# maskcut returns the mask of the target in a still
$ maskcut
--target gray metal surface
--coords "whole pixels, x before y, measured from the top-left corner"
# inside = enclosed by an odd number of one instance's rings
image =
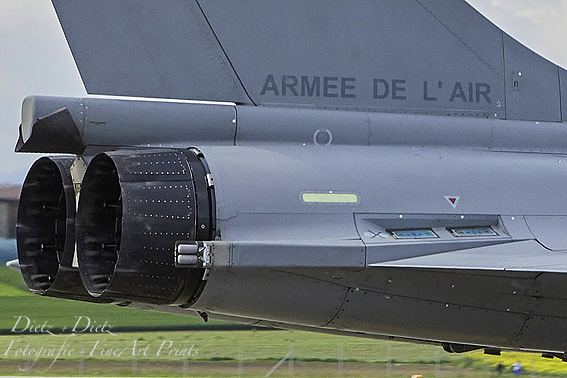
[[[531,231],[540,243],[546,248],[553,251],[567,251],[567,233],[563,232],[567,227],[567,217],[534,216],[525,217],[527,224]]]
[[[85,161],[90,161],[77,214],[83,268],[89,266],[103,286],[114,286],[116,297],[138,302],[132,305],[180,313],[219,316],[258,324],[382,338],[386,336],[460,346],[460,350],[484,347],[544,351],[564,355],[567,329],[567,265],[565,246],[567,167],[567,73],[516,42],[462,0],[357,0],[347,3],[336,0],[270,2],[211,0],[165,0],[72,1],[52,0],[89,93],[169,98],[168,100],[111,98],[27,98],[24,104],[19,146],[28,150],[62,152],[64,135],[80,135],[75,146],[85,146]],[[204,250],[201,266],[189,252],[191,265],[175,263],[175,247],[182,244]],[[185,217],[174,203],[192,198],[190,222],[176,221]],[[174,98],[231,101],[227,103],[179,101]],[[195,184],[191,192],[179,194],[177,185]],[[115,260],[96,261],[107,248]],[[92,159],[89,155],[102,150],[120,150]],[[181,184],[175,178],[174,165],[182,167]],[[160,237],[143,228],[155,224]]]
[[[205,1],[202,6],[226,52],[254,100],[262,104],[309,104],[313,106],[360,106],[388,110],[403,108],[408,110],[425,109],[442,112],[448,109],[497,112],[496,103],[504,98],[501,37],[499,30],[479,16],[475,28],[484,29],[482,39],[485,43],[480,53],[475,52],[458,38],[427,9],[428,3],[409,0],[398,2],[392,7],[385,1],[358,1],[351,3],[318,1],[305,3],[300,1],[282,2],[275,4],[248,2]],[[488,83],[494,100],[491,104],[475,100],[450,100],[457,83]],[[451,18],[464,18],[474,11],[464,2],[458,2]],[[309,97],[309,92],[301,90],[302,85],[307,86],[304,75],[312,85],[314,78],[320,81],[320,93]],[[429,98],[438,96],[437,101],[425,101],[424,81],[429,81]],[[292,84],[297,80],[297,96],[292,89],[285,90],[286,84]],[[442,17],[449,18],[448,9],[439,8]],[[241,49],[242,41],[252,41],[247,49]],[[353,85],[356,89],[342,91],[345,85]],[[374,79],[380,82],[374,97]],[[434,88],[440,80],[444,82],[442,89]],[[330,89],[325,92],[325,77]],[[280,17],[265,17],[271,13]],[[230,26],[235,23],[242,26],[237,28]],[[484,59],[481,55],[488,55],[491,59]],[[447,59],[450,50],[451,61]]]
[[[454,148],[472,150],[519,152],[564,153],[567,145],[567,135],[564,123],[532,121],[510,121],[491,119],[446,117],[347,111],[239,106],[231,103],[111,97],[82,98],[31,96],[25,99],[22,111],[21,140],[17,145],[27,151],[63,151],[73,146],[70,142],[62,146],[60,140],[69,140],[69,127],[45,127],[45,121],[67,110],[78,130],[72,134],[81,136],[75,144],[88,155],[122,146],[186,147],[193,145],[299,145],[398,146]],[[50,134],[50,138],[41,137],[42,131]]]
[[[72,142],[68,136],[69,132],[65,133],[53,127],[49,130],[55,142],[50,143],[45,137],[41,138],[41,120],[49,118],[66,110],[74,123],[74,132],[78,137],[83,149],[75,153],[82,153],[86,145],[85,154],[92,155],[94,150],[106,150],[126,145],[151,146],[168,146],[179,145],[186,147],[188,141],[195,143],[233,144],[236,132],[236,109],[234,104],[193,101],[168,100],[118,97],[84,98],[40,96],[29,96],[24,100],[20,130],[21,138],[24,148],[33,149],[30,141],[41,144],[52,151],[62,148],[55,144],[64,140],[68,146]]]
[[[467,250],[449,252],[432,255],[370,264],[370,266],[381,267],[398,267],[455,269],[517,271],[528,272],[552,272],[567,273],[567,255],[562,252],[549,251],[536,241],[531,240],[505,244],[475,248]]]
[[[86,0],[75,1],[53,0],[56,11],[87,90],[90,94],[124,95],[153,97],[218,100],[227,100],[244,103],[251,103],[195,0],[158,2],[147,0],[107,0],[94,2]]]
[[[231,243],[229,266],[242,267],[267,267],[278,268],[301,267],[335,267],[339,266],[347,268],[362,268],[366,266],[364,244],[358,240],[345,241],[341,240],[323,239],[325,240],[294,241],[276,242],[247,242]]]
[[[236,144],[240,145],[269,144],[280,144],[286,142],[297,145],[305,143],[309,145],[314,144],[314,136],[318,129],[329,130],[332,134],[332,144],[361,145],[369,144],[371,131],[369,120],[370,115],[363,112],[349,112],[333,110],[329,111],[324,111],[309,109],[298,109],[242,106],[237,106],[237,122],[238,126]]]
[[[237,2],[218,0],[162,2],[124,0],[91,2],[86,0],[68,2],[53,0],[59,17],[87,89],[89,93],[234,101],[238,103],[353,110],[370,109],[375,111],[560,122],[559,78],[557,67],[519,44],[481,15],[463,0],[405,0],[396,2],[359,0],[347,4],[338,0],[324,1],[263,3],[249,0]],[[523,75],[517,87],[513,84],[520,71]]]
[[[503,42],[505,66],[506,108],[507,119],[561,122],[561,97],[557,95],[560,89],[559,84],[557,66],[527,48],[509,36],[504,34]]]
[[[563,188],[567,182],[567,166],[558,161],[562,158],[553,155],[505,153],[443,149],[401,147],[297,146],[220,147],[203,145],[202,150],[214,175],[219,222],[223,224],[223,240],[253,240],[263,227],[265,214],[268,219],[276,214],[296,214],[294,222],[303,222],[302,217],[309,219],[316,214],[344,214],[343,222],[354,230],[353,213],[401,214],[512,215],[565,215],[566,210],[556,204],[563,204]],[[358,194],[360,201],[355,204],[329,204],[323,205],[307,204],[301,201],[300,194],[307,191],[333,191]],[[237,227],[242,215],[259,217],[255,228]],[[451,195],[460,196],[460,201],[454,209],[445,197]],[[313,236],[326,225],[313,224]],[[293,217],[285,217],[281,224],[284,229],[287,221],[292,222]],[[253,224],[251,220],[246,220],[248,226]]]

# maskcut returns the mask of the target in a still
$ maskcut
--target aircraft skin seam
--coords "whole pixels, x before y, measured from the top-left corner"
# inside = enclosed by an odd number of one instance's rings
[[[507,117],[507,111],[508,107],[507,96],[507,91],[506,87],[507,83],[506,84],[507,78],[506,62],[505,45],[504,38],[504,34],[502,31],[500,34],[502,49],[503,74],[504,76],[504,89],[503,93],[504,99],[503,106],[504,104],[504,118],[506,121]]]
[[[368,111],[365,112],[366,118],[366,126],[367,124],[366,133],[367,131],[366,145],[369,146],[372,144],[370,142],[372,134],[372,130],[371,126],[373,122],[371,121],[370,116]],[[353,215],[353,221],[354,219],[354,213]],[[365,249],[366,251],[366,247],[365,245]]]
[[[326,280],[295,272],[285,270],[273,269],[274,272],[282,273],[290,275],[294,275],[300,277],[325,283],[330,285],[334,285],[338,286],[343,289],[346,290],[343,298],[336,312],[328,321],[324,323],[321,327],[326,327],[335,320],[343,308],[346,302],[349,292],[354,288],[344,285],[338,283]]]
[[[488,151],[493,151],[494,145],[495,126],[494,121],[495,120],[491,119],[491,128],[490,137],[487,148]]]
[[[326,327],[334,321],[339,315],[341,311],[344,307],[347,300],[349,294],[352,289],[352,288],[346,286],[344,287],[346,290],[343,299],[335,314],[334,314],[328,322],[324,323],[321,327]]]
[[[554,318],[563,319],[567,318],[567,316],[559,316],[535,314],[535,313],[530,315],[526,312],[520,311],[516,312],[512,311],[499,310],[492,308],[488,308],[469,305],[436,300],[401,295],[360,288],[360,290],[373,294],[383,296],[389,296],[393,298],[397,298],[405,300],[409,300],[418,301],[429,303],[445,305],[454,306],[461,308],[477,310],[482,311],[488,311],[496,313],[518,315],[523,315],[527,317],[535,317]],[[516,339],[519,334],[523,329],[525,323],[524,323],[517,335],[513,337],[511,342]],[[535,286],[535,281],[542,275],[538,275],[534,280],[534,284]],[[527,296],[526,294],[526,298],[533,298],[533,296]],[[348,286],[347,289],[352,290]]]
[[[510,340],[510,344],[513,345],[517,342],[518,338],[519,338],[526,327],[531,318],[535,316],[539,316],[541,315],[533,314],[531,315],[527,314],[525,320],[520,329],[514,337]],[[533,279],[532,288],[533,290],[536,286],[537,280],[546,273],[540,273]],[[528,298],[533,298],[533,296],[529,296],[524,293],[524,295]]]
[[[236,146],[237,146],[238,140],[238,129],[239,131],[238,124],[238,107],[236,106],[234,106],[234,118],[235,122],[234,126],[235,126],[234,132],[233,145]]]
[[[217,42],[227,61],[233,71],[245,94],[249,98],[253,105],[258,106],[258,105],[249,93],[244,84],[227,53],[211,24],[203,9],[198,0],[195,1],[205,20],[210,29],[212,34]]]
[[[529,222],[526,221],[526,225],[528,229],[533,236],[533,240],[539,244],[543,248],[548,251],[553,252],[558,252],[558,250],[554,250],[548,247],[541,242],[537,237],[529,223]],[[525,220],[525,217],[524,218]],[[539,278],[539,275],[538,276]]]
[[[564,83],[562,83],[561,78],[561,69],[562,68],[557,65],[557,70],[559,85],[559,94],[560,114],[560,122],[562,123],[566,121],[567,121],[564,117],[564,113],[565,113],[563,110],[565,107],[563,96],[562,97],[563,90],[562,90]]]
[[[556,316],[532,314],[533,315],[523,312],[510,312],[488,308],[454,303],[450,303],[445,301],[435,300],[390,293],[367,288],[359,287],[359,290],[374,294],[389,296],[409,300],[423,301],[428,303],[447,304],[464,308],[487,311],[492,311],[500,313],[504,313],[529,316],[538,316],[550,318],[564,318],[560,316]],[[346,285],[342,285],[328,280],[299,273],[282,270],[275,270],[273,271],[281,272],[315,280],[344,287],[347,291],[343,303],[334,318],[323,326],[326,326],[336,318],[342,308],[343,308],[349,292],[353,287]],[[532,286],[534,288],[537,279],[546,273],[540,273],[534,278],[530,278],[530,281],[533,281]],[[524,294],[527,299],[533,297],[525,294]]]
[[[128,11],[133,23],[135,26],[139,36],[148,55],[152,65],[163,87],[167,92],[172,93],[171,88],[168,88],[164,79],[157,66],[153,56],[147,46],[147,43],[142,34],[139,26],[134,16],[130,6],[128,3],[128,0],[124,0],[124,3]]]
[[[507,277],[506,273],[513,273],[514,275],[519,274],[520,276],[523,274],[527,274],[530,276],[524,279],[534,280],[533,274],[534,276],[535,272],[515,271],[496,271],[473,269],[466,269],[458,271],[452,272],[448,272],[452,269],[442,268],[410,268],[413,270],[423,272],[428,272],[434,269],[459,276],[465,272],[468,274],[477,273],[485,273],[481,275],[484,277],[501,278],[505,278]],[[319,277],[315,277],[296,272],[286,270],[282,269],[272,269],[273,271],[282,273],[286,273],[291,275],[295,275],[300,277],[314,279],[323,282],[340,286],[347,288],[350,288],[350,286],[337,283],[324,278]],[[400,268],[384,267],[380,267],[377,269],[393,269],[395,270]],[[538,273],[535,278],[539,277],[540,273]],[[496,274],[493,272],[498,272],[502,274]],[[364,269],[370,269],[369,267]],[[363,289],[359,287],[361,290]]]
[[[487,62],[475,51],[464,41],[456,34],[435,15],[428,7],[421,2],[424,0],[414,0],[422,7],[438,22],[452,35],[464,46],[471,52],[485,65],[495,74],[498,76],[501,76],[501,74],[494,70],[491,65]]]

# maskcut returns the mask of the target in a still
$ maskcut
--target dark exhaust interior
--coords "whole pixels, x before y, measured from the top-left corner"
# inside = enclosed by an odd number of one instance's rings
[[[94,158],[89,167],[83,181],[77,219],[78,256],[81,275],[86,288],[94,296],[101,296],[109,285],[117,263],[122,231],[122,199],[118,175],[115,164],[108,156],[102,154]]]
[[[42,293],[48,290],[54,282],[58,272],[60,264],[66,263],[71,267],[74,244],[74,210],[75,198],[71,180],[64,180],[65,171],[73,162],[73,158],[52,158],[44,157],[35,162],[27,176],[22,189],[18,211],[17,234],[18,255],[23,278],[30,289]]]

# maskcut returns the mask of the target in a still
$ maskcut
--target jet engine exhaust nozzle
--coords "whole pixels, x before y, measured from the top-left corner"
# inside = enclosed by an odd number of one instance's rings
[[[198,195],[194,176],[199,178],[202,166],[192,152],[181,150],[161,150],[123,150],[99,154],[89,164],[83,181],[78,209],[76,233],[79,268],[85,287],[95,297],[110,297],[125,300],[158,304],[178,303],[179,299],[187,301],[196,293],[201,285],[204,270],[175,267],[175,242],[199,240],[201,228],[197,231],[198,212],[208,213],[201,210],[210,208],[208,195]]]
[[[21,193],[18,211],[16,234],[19,263],[24,280],[30,289],[37,294],[90,301],[98,301],[88,294],[82,284],[78,269],[73,264],[75,245],[75,193],[70,171],[75,158],[67,156],[41,157],[32,166],[24,182]]]

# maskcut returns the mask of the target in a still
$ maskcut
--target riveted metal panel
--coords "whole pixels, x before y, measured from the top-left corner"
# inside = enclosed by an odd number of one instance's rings
[[[371,291],[350,289],[344,305],[334,320],[329,323],[328,327],[348,330],[361,329],[371,332],[401,336],[409,336],[431,340],[450,341],[481,345],[505,345],[510,342],[521,328],[525,319],[524,315],[487,309],[451,304],[444,301],[427,301],[407,296],[400,296],[384,293],[376,293]],[[421,284],[427,285],[428,281]]]

